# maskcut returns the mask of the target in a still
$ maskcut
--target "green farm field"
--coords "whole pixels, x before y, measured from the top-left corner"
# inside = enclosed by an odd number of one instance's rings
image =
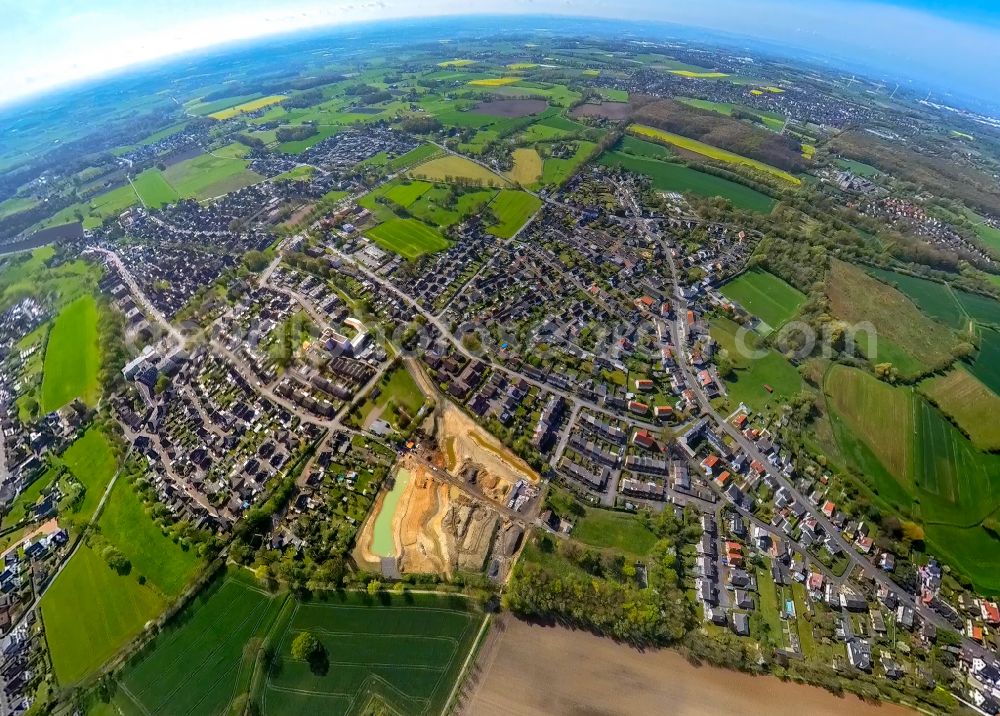
[[[764,111],[738,104],[689,98],[676,98],[681,102],[690,106],[715,112],[727,116],[731,116],[735,110],[758,117],[767,128],[779,132],[783,129],[785,123],[783,117],[777,113]]]
[[[766,323],[772,330],[776,330],[793,317],[806,300],[806,296],[783,280],[765,271],[752,270],[723,285],[720,290],[725,296],[738,303],[746,310]]]
[[[920,384],[920,391],[946,415],[950,417],[964,433],[968,435],[976,448],[986,451],[1000,450],[1000,421],[994,420],[1000,413],[1000,398],[965,368],[958,366],[945,375],[932,377]]]
[[[39,224],[38,228],[61,225],[78,221],[82,221],[85,230],[100,227],[106,220],[119,216],[122,212],[138,203],[138,197],[129,183],[107,191],[80,202],[69,205]]]
[[[644,125],[637,124],[630,127],[629,131],[642,138],[671,145],[683,150],[704,156],[708,159],[746,167],[767,176],[779,179],[792,185],[801,185],[801,180],[788,172],[756,160],[745,157],[693,139]]]
[[[1000,455],[980,451],[938,409],[908,387],[894,387],[880,381],[862,370],[836,365],[829,370],[825,383],[828,410],[840,453],[854,469],[864,474],[879,497],[905,516],[922,524],[932,549],[939,550],[982,589],[1000,589],[994,566],[1000,544],[981,525],[1000,508]]]
[[[78,397],[89,405],[96,405],[100,389],[98,377],[100,365],[100,353],[97,334],[98,308],[93,296],[85,295],[68,304],[57,316],[46,347],[40,405],[42,412],[47,413],[60,408]]]
[[[37,205],[38,201],[36,199],[28,197],[14,197],[0,202],[0,220],[7,217],[32,208]]]
[[[383,711],[424,716],[442,712],[483,622],[483,616],[463,597],[420,594],[383,596],[376,600],[356,592],[337,592],[298,605],[290,624],[277,642],[277,657],[268,675],[262,702],[262,714],[348,714]],[[302,630],[315,635],[325,647],[329,668],[325,673],[290,657],[290,641]]]
[[[120,687],[113,704],[124,714],[151,714],[175,715],[190,714],[219,715],[229,713],[234,698],[247,691],[260,642],[279,619],[289,598],[287,594],[272,595],[258,588],[249,576],[231,571],[214,581],[165,628],[156,641],[126,668],[119,681]]]
[[[380,224],[367,232],[368,236],[383,248],[411,260],[423,255],[448,248],[449,243],[437,230],[416,219],[410,218],[403,219],[395,218]]]
[[[911,389],[890,386],[864,371],[835,364],[827,373],[824,384],[828,405],[868,447],[889,472],[904,484],[913,471],[913,445],[915,429],[915,408]]]
[[[964,311],[974,320],[981,324],[1000,328],[1000,302],[990,297],[959,290],[955,290],[955,294]]]
[[[1000,394],[1000,333],[994,330],[984,329],[980,331],[979,351],[970,367],[970,371],[980,380],[995,393]]]
[[[607,166],[618,167],[650,177],[655,188],[664,191],[693,194],[704,197],[721,197],[727,199],[737,208],[762,213],[770,213],[776,203],[774,199],[745,185],[693,169],[681,164],[666,162],[650,157],[652,150],[625,140],[631,140],[647,145],[652,144],[627,136],[621,145],[622,150],[603,154],[599,162]],[[664,158],[671,156],[669,149],[663,146]]]
[[[876,268],[867,268],[869,273],[896,288],[908,297],[923,311],[932,318],[954,328],[961,328],[968,323],[968,318],[950,287],[945,284],[892,271]]]

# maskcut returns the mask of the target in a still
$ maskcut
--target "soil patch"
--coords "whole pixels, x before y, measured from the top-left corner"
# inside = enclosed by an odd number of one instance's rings
[[[474,113],[511,118],[522,117],[541,113],[549,106],[545,100],[535,99],[504,99],[480,103],[473,109]]]
[[[481,716],[516,714],[523,716],[574,716],[578,714],[620,715],[646,713],[669,713],[675,716],[714,716],[718,714],[757,713],[773,716],[843,716],[912,716],[914,712],[892,704],[872,705],[851,696],[839,697],[818,688],[785,682],[770,676],[755,676],[708,666],[694,667],[679,652],[668,650],[639,651],[622,644],[581,631],[529,624],[513,618],[502,621],[480,653],[478,665],[480,674],[471,699],[464,704],[463,714]]]

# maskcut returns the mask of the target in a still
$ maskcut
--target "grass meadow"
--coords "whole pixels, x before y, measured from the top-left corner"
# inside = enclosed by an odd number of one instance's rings
[[[92,295],[84,295],[64,307],[56,318],[46,346],[42,381],[40,406],[43,414],[58,409],[79,397],[88,405],[95,405],[99,395],[100,352],[97,333],[98,311],[96,301]]]
[[[584,516],[576,522],[572,534],[573,538],[592,547],[613,549],[638,556],[647,555],[657,540],[656,535],[637,519],[634,514],[622,513],[596,508],[587,508]]]
[[[172,186],[181,198],[207,199],[227,193],[262,180],[262,176],[248,169],[248,162],[243,158],[247,150],[241,145],[232,144],[169,166],[163,173],[164,179]]]
[[[250,700],[259,714],[340,714],[376,712],[418,714],[441,714],[482,623],[483,615],[461,596],[417,594],[370,596],[362,592],[318,592],[308,601],[299,601],[285,592],[274,594],[261,590],[247,573],[230,570],[214,581],[159,634],[155,641],[123,670],[112,705],[116,712],[129,716],[143,714],[220,716],[244,710]],[[292,658],[289,643],[300,631],[308,631],[324,643],[326,659],[312,665]],[[273,649],[274,657],[268,664],[259,658],[265,644]]]
[[[80,503],[76,506],[75,511],[80,521],[88,521],[95,511],[103,494],[118,468],[116,456],[109,440],[98,427],[91,427],[64,452],[60,459],[78,481],[85,487],[86,491]]]
[[[946,415],[955,422],[962,432],[969,436],[974,446],[978,449],[986,451],[1000,450],[1000,422],[995,419],[1000,413],[1000,397],[963,367],[956,367],[945,375],[935,376],[921,383],[920,391]]]
[[[802,389],[802,379],[797,369],[784,356],[770,348],[763,357],[755,359],[743,357],[736,344],[736,333],[740,326],[728,319],[721,318],[711,321],[710,333],[729,357],[734,367],[733,374],[723,379],[731,408],[742,402],[754,411],[761,412],[785,403]],[[749,333],[746,340],[748,347],[754,347],[760,339],[756,333]]]
[[[41,609],[49,651],[56,677],[61,686],[69,686],[89,676],[128,642],[139,634],[147,621],[156,617],[166,605],[163,599],[151,586],[140,585],[134,576],[118,574],[109,567],[102,557],[88,546],[82,544],[41,599]]]
[[[957,336],[946,326],[928,317],[905,295],[891,286],[871,276],[859,267],[834,259],[828,276],[826,291],[833,315],[855,326],[869,321],[877,332],[877,356],[866,356],[874,362],[892,362],[902,377],[914,378],[949,365],[953,359],[953,350],[958,343]],[[860,340],[859,345],[866,347],[866,340]]]
[[[489,207],[497,218],[498,223],[489,228],[490,233],[502,238],[511,238],[542,205],[541,200],[531,194],[521,191],[504,189],[500,191]]]
[[[448,248],[449,242],[437,230],[416,219],[410,218],[405,219],[393,218],[367,231],[367,236],[383,248],[411,260],[423,255]]]

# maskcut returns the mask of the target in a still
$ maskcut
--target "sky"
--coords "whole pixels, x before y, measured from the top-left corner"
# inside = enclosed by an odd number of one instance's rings
[[[953,86],[984,99],[1000,101],[1000,3],[996,0],[665,0],[375,0],[0,0],[0,77],[0,99],[2,103],[136,64],[230,42],[316,27],[388,18],[480,14],[537,14],[602,17],[669,22],[780,43],[792,49],[863,62],[879,68],[895,68],[939,88]]]

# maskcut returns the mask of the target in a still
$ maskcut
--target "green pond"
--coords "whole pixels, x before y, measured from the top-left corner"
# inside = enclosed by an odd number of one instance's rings
[[[400,498],[411,478],[410,471],[403,469],[398,469],[393,488],[385,497],[374,524],[374,536],[372,548],[373,554],[382,557],[394,556],[396,552],[392,527],[394,516],[398,507]]]

